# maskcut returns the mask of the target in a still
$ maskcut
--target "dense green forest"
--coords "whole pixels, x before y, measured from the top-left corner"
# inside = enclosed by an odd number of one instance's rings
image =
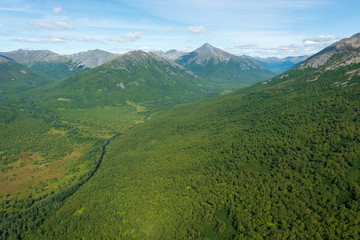
[[[359,239],[360,232],[360,64],[345,62],[350,55],[336,53],[324,64],[316,68],[304,67],[308,62],[269,80],[228,94],[206,99],[225,90],[210,85],[208,80],[203,79],[167,60],[136,50],[99,67],[59,81],[12,63],[1,63],[0,121],[0,237],[6,239]]]
[[[0,232],[2,237],[7,238],[19,237],[22,232],[35,229],[51,214],[60,208],[66,198],[77,190],[94,174],[100,163],[106,147],[107,140],[149,119],[149,113],[168,108],[178,103],[191,101],[215,94],[198,86],[203,80],[184,69],[165,60],[154,58],[142,52],[135,52],[132,56],[114,61],[107,65],[91,70],[70,78],[58,81],[34,70],[13,62],[0,63],[2,73],[1,84],[1,109],[0,154],[1,164],[0,193]],[[122,83],[124,88],[115,84]],[[130,70],[132,75],[127,75]],[[127,66],[129,70],[123,70]]]
[[[360,158],[359,76],[355,75],[349,80],[343,74],[356,71],[360,66],[355,64],[334,70],[318,77],[317,81],[308,81],[311,74],[298,69],[273,79],[266,84],[261,84],[223,96],[190,104],[175,107],[168,111],[156,114],[148,123],[140,125],[115,139],[109,145],[101,167],[93,177],[67,200],[59,210],[48,218],[37,230],[28,232],[23,235],[31,239],[57,238],[72,239],[84,238],[196,239],[355,239],[359,237],[360,209]]]

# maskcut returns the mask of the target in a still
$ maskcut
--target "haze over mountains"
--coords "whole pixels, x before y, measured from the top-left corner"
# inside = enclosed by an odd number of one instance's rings
[[[185,66],[199,75],[199,76],[217,81],[219,76],[223,77],[225,81],[235,85],[230,88],[236,88],[239,86],[245,86],[260,81],[264,80],[272,75],[268,70],[277,73],[283,72],[305,59],[305,57],[290,57],[286,59],[277,59],[273,58],[269,59],[254,58],[245,56],[241,57],[233,55],[222,50],[214,47],[209,44],[204,44],[202,47],[190,53],[186,52],[179,52],[173,49],[166,52],[159,51],[153,52],[163,57],[176,62]],[[48,50],[29,50],[19,49],[19,50],[8,52],[1,52],[0,56],[8,58],[58,79],[65,78],[76,74],[88,69],[95,68],[121,55],[96,49],[69,55],[61,55]],[[236,78],[233,74],[237,75],[237,71],[241,72]],[[245,77],[250,80],[242,82]],[[221,66],[224,61],[227,66]],[[215,64],[218,66],[211,66]]]
[[[277,74],[280,74],[288,70],[289,70],[298,64],[306,60],[306,59],[310,57],[306,55],[307,56],[300,56],[294,57],[290,56],[285,58],[269,57],[265,58],[255,57],[254,60],[259,64],[265,68]]]

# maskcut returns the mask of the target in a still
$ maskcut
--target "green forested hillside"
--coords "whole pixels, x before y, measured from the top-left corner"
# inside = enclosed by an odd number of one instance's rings
[[[0,61],[0,73],[1,71],[0,79],[0,93],[2,97],[12,94],[16,93],[20,93],[33,88],[34,88],[56,80],[42,73],[12,61],[8,60],[3,60],[5,61]]]
[[[56,80],[42,73],[7,59],[0,57],[0,122],[0,126],[8,122],[16,116],[16,114],[20,112],[21,108],[21,99],[25,91],[50,83]]]
[[[0,130],[0,164],[1,168],[0,189],[0,235],[6,238],[19,237],[27,229],[36,229],[45,219],[62,205],[62,200],[76,191],[96,170],[106,145],[106,140],[111,138],[144,121],[150,110],[155,111],[166,108],[177,103],[202,98],[210,94],[209,88],[204,89],[200,84],[202,80],[185,69],[169,61],[139,51],[128,55],[111,63],[72,78],[37,88],[41,84],[34,84],[33,88],[28,87],[21,89],[7,88],[6,102],[1,105],[2,123]],[[1,70],[4,76],[13,69],[5,67]],[[36,78],[29,78],[29,83],[37,82]],[[15,63],[17,67],[27,68]]]
[[[175,107],[168,111],[154,116],[148,123],[140,125],[117,138],[109,145],[101,167],[91,180],[65,201],[63,207],[47,219],[37,231],[24,234],[30,239],[62,238],[67,239],[107,239],[282,239],[355,239],[359,238],[360,210],[360,89],[359,64],[351,64],[324,71],[331,63],[320,68],[296,69],[264,83],[220,97]]]
[[[21,93],[21,97],[7,98],[6,110],[14,114],[4,120],[0,130],[1,177],[0,182],[0,236],[5,239],[284,239],[358,239],[360,232],[360,71],[358,43],[360,38],[356,35],[331,46],[290,71],[254,86],[222,96],[169,108],[177,103],[189,101],[211,95],[212,88],[190,72],[164,59],[139,51],[132,52],[102,66],[63,81]],[[146,121],[151,112],[150,122]]]
[[[28,65],[31,68],[44,73],[52,77],[57,79],[61,79],[75,75],[84,71],[87,69],[85,66],[78,66],[78,64],[70,60],[62,62],[35,62]]]
[[[181,102],[192,101],[212,94],[211,86],[206,85],[206,82],[180,66],[170,61],[153,54],[140,51],[135,51],[124,55],[103,65],[67,79],[63,81],[42,89],[40,91],[45,92],[38,101],[46,104],[46,108],[81,108],[110,106],[126,104],[127,101],[139,103],[154,107],[170,105]],[[35,91],[32,95],[40,95]]]

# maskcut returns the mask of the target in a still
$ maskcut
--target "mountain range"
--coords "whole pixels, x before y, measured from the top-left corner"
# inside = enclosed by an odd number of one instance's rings
[[[0,56],[6,57],[15,61],[19,63],[27,66],[39,71],[43,72],[48,75],[53,77],[59,79],[71,76],[81,72],[88,68],[93,68],[101,65],[115,58],[118,55],[107,52],[99,50],[93,50],[85,52],[82,52],[70,55],[60,55],[51,51],[47,50],[27,50],[19,49],[19,50],[8,52],[4,52],[0,53]]]
[[[255,58],[247,56],[238,57],[205,43],[202,47],[192,52],[180,52],[173,49],[166,52],[158,51],[152,52],[165,58],[183,65],[193,70],[200,76],[211,80],[218,79],[218,75],[223,76],[225,80],[233,84],[235,88],[259,81],[265,78],[274,75],[267,70],[277,73],[281,73],[287,70],[306,59],[306,56],[298,57],[290,57],[282,59],[276,58]],[[21,49],[9,52],[0,52],[0,56],[13,60],[19,63],[37,70],[57,79],[65,78],[84,71],[84,70],[94,68],[114,59],[120,55],[96,49],[69,55],[61,55],[48,50],[28,50]],[[207,70],[212,69],[212,61],[216,64],[214,72],[207,75]],[[238,74],[237,71],[241,72],[237,80],[234,76]],[[227,66],[221,66],[224,61]],[[206,58],[207,64],[203,63]],[[226,62],[231,59],[230,64]],[[194,62],[195,55],[197,59]],[[233,63],[235,65],[230,67]],[[246,78],[250,80],[243,80]]]

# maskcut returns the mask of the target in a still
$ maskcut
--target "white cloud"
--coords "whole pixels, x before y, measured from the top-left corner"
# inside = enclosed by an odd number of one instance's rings
[[[109,41],[123,43],[129,42],[133,42],[142,38],[143,32],[136,32],[134,33],[129,33],[125,34],[120,38],[110,38]]]
[[[48,36],[43,36],[45,37],[41,39],[37,38],[21,38],[11,39],[11,41],[19,42],[36,43],[64,43],[66,42],[66,38],[64,36],[60,35],[46,35]]]
[[[54,35],[50,35],[44,36],[48,39],[44,40],[48,42],[58,43],[62,43],[66,41],[66,38],[62,35],[58,35],[52,34]]]
[[[56,21],[56,22],[51,23],[47,23],[39,22],[31,26],[34,28],[37,29],[57,30],[66,29],[74,29],[74,26],[71,25],[65,22]]]
[[[202,26],[190,26],[185,30],[188,32],[194,34],[198,34],[202,33],[206,31],[205,27],[201,25]]]
[[[28,7],[22,8],[12,8],[0,7],[0,11],[4,11],[17,12],[30,12],[29,8]]]
[[[63,12],[63,10],[61,6],[57,7],[56,6],[53,10],[54,15],[55,14],[59,14]]]
[[[268,46],[254,45],[251,44],[247,45],[238,45],[227,48],[227,51],[237,55],[245,55],[266,57],[270,56],[285,57],[290,56],[311,55],[316,53],[320,51],[334,42],[339,38],[334,35],[328,35],[326,36],[320,36],[313,38],[309,38],[305,39],[301,42],[293,44],[288,44]]]
[[[338,37],[334,35],[329,35],[323,36],[324,35],[320,36],[319,36],[315,38],[305,39],[304,42],[317,42],[315,43],[322,42],[327,42],[335,40],[339,39],[338,38]]]

